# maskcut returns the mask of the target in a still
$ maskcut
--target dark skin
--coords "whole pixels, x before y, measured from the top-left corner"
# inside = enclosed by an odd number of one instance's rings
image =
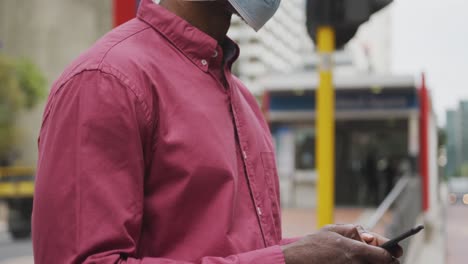
[[[286,264],[382,264],[393,264],[400,263],[397,258],[402,256],[403,253],[400,247],[396,248],[390,253],[378,246],[389,240],[379,235],[365,231],[362,227],[354,225],[330,225],[313,234],[306,236],[297,242],[282,247],[285,258]]]
[[[399,263],[396,258],[401,257],[402,253],[401,248],[396,248],[391,254],[378,246],[383,245],[388,239],[376,234],[365,231],[362,227],[351,225],[332,225],[324,228],[313,234],[306,236],[297,242],[282,246],[286,264],[388,264]],[[161,0],[160,5],[184,19],[191,24],[215,39],[216,39],[221,46],[229,29],[232,15],[234,11],[232,7],[226,0],[199,2],[201,1],[169,0]]]
[[[219,1],[196,1],[174,0],[161,0],[160,5],[182,18],[194,26],[207,34],[217,40],[220,45],[222,44],[230,27],[232,14],[233,9],[228,2],[223,0]]]

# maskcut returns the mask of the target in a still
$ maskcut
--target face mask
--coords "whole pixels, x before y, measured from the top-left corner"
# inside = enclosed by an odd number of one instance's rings
[[[240,17],[251,27],[256,31],[260,30],[273,16],[276,12],[279,7],[281,0],[227,0],[237,12]],[[220,1],[218,0],[185,0],[188,1]]]
[[[228,0],[229,2],[243,19],[244,19],[246,23],[256,31],[260,30],[273,16],[276,12],[279,7],[281,0]]]

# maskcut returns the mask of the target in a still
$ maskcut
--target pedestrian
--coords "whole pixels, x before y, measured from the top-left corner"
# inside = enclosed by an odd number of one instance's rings
[[[158,5],[149,0],[142,0],[136,18],[107,34],[72,64],[54,84],[46,107],[39,139],[39,156],[33,215],[33,236],[35,264],[71,263],[224,264],[380,263],[394,263],[402,250],[393,255],[376,246],[388,240],[352,225],[335,225],[298,239],[283,239],[281,233],[279,190],[271,135],[254,98],[245,87],[231,72],[231,67],[239,55],[239,47],[226,36],[233,12],[238,15],[257,31],[272,17],[281,0],[235,0],[201,1],[163,0]]]
[[[367,200],[370,205],[376,206],[380,203],[379,199],[380,195],[380,191],[378,177],[378,172],[379,174],[378,167],[377,153],[375,150],[371,149],[366,156],[364,165],[363,170],[363,174],[366,182],[366,186]]]
[[[394,186],[397,178],[399,174],[398,167],[399,169],[399,163],[395,157],[390,157],[388,160],[387,166],[383,172],[385,179],[385,195],[387,195],[390,193]]]

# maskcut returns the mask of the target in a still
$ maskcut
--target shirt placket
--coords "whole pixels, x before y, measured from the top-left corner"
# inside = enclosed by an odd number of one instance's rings
[[[262,208],[262,204],[260,194],[257,190],[257,186],[254,174],[251,169],[250,162],[248,154],[249,152],[247,140],[243,131],[243,124],[241,119],[239,118],[238,111],[234,97],[234,92],[231,85],[231,82],[228,81],[229,89],[228,93],[229,95],[229,101],[233,116],[234,123],[238,139],[238,143],[240,148],[241,153],[248,186],[253,202],[262,236],[265,246],[268,246],[265,230],[265,220],[263,216]]]
[[[249,150],[247,140],[243,132],[243,124],[238,115],[239,111],[236,105],[234,97],[233,83],[229,76],[229,72],[226,65],[224,68],[224,74],[226,82],[226,87],[223,86],[223,82],[218,79],[218,76],[211,71],[208,72],[222,87],[227,89],[225,91],[228,97],[229,107],[230,107],[234,125],[238,140],[236,142],[240,150],[244,167],[243,170],[245,174],[248,187],[255,211],[257,218],[265,247],[270,244],[266,238],[265,228],[266,224],[265,220],[263,216],[262,208],[262,204],[260,194],[257,190],[257,185],[255,180],[254,173],[252,172],[249,160],[248,153]],[[236,89],[238,87],[234,87]]]

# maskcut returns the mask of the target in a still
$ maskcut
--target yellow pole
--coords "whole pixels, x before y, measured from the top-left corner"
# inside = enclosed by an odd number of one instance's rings
[[[333,64],[332,55],[335,49],[335,32],[333,28],[329,26],[318,27],[317,40],[318,50],[321,58],[320,65],[320,82],[316,98],[316,123],[317,139],[316,150],[318,178],[317,187],[317,197],[318,227],[320,228],[326,225],[334,223],[334,201],[335,147],[335,93],[334,93],[332,72]]]

